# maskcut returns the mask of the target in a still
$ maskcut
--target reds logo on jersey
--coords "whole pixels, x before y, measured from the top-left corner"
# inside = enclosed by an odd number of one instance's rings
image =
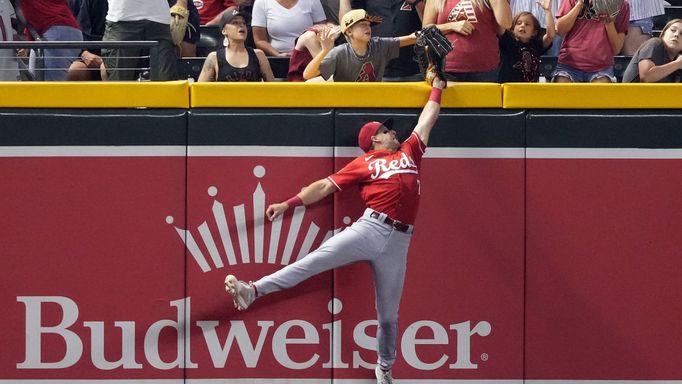
[[[464,0],[459,3],[452,9],[447,18],[447,21],[468,21],[472,23],[476,23],[477,19],[474,7],[476,6],[469,0]]]
[[[371,173],[370,178],[374,180],[379,178],[383,179],[387,179],[393,175],[398,174],[405,173],[418,174],[417,166],[413,159],[409,157],[406,153],[402,153],[400,159],[396,159],[389,161],[383,158],[376,159],[368,163],[368,168]],[[370,160],[374,156],[369,156],[365,158],[366,161]]]

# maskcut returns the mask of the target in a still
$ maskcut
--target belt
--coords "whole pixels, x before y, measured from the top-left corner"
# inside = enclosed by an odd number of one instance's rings
[[[383,223],[390,225],[394,229],[400,232],[407,233],[412,233],[414,228],[413,225],[403,223],[399,221],[392,219],[386,215],[376,211],[371,211],[369,215],[370,218],[381,220],[383,215]]]

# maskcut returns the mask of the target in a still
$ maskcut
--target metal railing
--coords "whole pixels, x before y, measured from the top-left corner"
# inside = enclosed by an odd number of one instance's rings
[[[35,52],[35,64],[31,69],[27,58],[17,57],[20,71],[24,71],[33,72],[33,78],[25,77],[29,80],[43,80],[46,69],[44,65],[44,49],[51,49],[69,48],[90,49],[140,48],[148,51],[148,54],[143,54],[139,56],[129,57],[122,57],[142,60],[147,64],[130,68],[114,68],[118,71],[139,71],[141,74],[146,72],[150,78],[153,78],[154,72],[159,66],[158,59],[158,47],[159,43],[156,41],[0,41],[0,49],[28,49]],[[7,70],[7,68],[0,68],[0,70]],[[55,56],[51,58],[64,58]]]

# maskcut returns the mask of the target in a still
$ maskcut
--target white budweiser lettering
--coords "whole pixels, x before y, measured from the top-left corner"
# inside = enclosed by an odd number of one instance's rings
[[[364,320],[355,325],[352,334],[354,345],[351,364],[342,360],[343,348],[350,347],[342,343],[342,320],[318,325],[299,319],[293,319],[280,324],[267,320],[248,321],[240,320],[229,320],[228,335],[221,341],[217,331],[220,321],[196,321],[194,325],[200,329],[214,368],[225,368],[231,352],[241,354],[241,358],[248,368],[258,368],[260,358],[267,348],[265,342],[271,334],[272,341],[269,347],[275,360],[283,367],[294,370],[306,369],[319,364],[324,368],[373,368],[376,363],[362,359],[360,351],[375,351],[375,339],[367,330],[377,326],[376,320]],[[152,324],[143,334],[144,360],[136,354],[137,334],[135,321],[114,321],[114,326],[121,329],[120,358],[116,361],[107,360],[104,353],[106,341],[103,321],[82,321],[83,326],[90,329],[90,360],[95,367],[101,370],[124,369],[141,369],[145,364],[160,370],[179,368],[198,368],[198,363],[192,362],[190,332],[191,302],[190,297],[170,302],[170,306],[175,308],[175,319],[162,319]],[[18,296],[17,300],[26,306],[25,360],[17,365],[17,369],[64,369],[79,363],[85,355],[83,337],[73,330],[79,319],[80,310],[77,303],[68,297],[58,296]],[[413,368],[421,370],[436,370],[448,364],[448,369],[475,369],[479,366],[471,361],[471,344],[473,336],[489,336],[492,328],[488,321],[480,321],[472,327],[470,320],[445,326],[430,320],[421,320],[408,325],[399,340],[404,361]],[[452,355],[443,354],[435,361],[423,361],[418,354],[418,345],[450,345],[453,336],[448,333],[448,329],[454,331],[454,348]],[[328,361],[321,363],[322,356],[316,353],[302,358],[300,353],[288,353],[299,345],[319,345],[321,337],[328,337],[331,348]],[[66,348],[60,361],[45,361],[42,355],[43,339],[46,335],[51,341],[56,337],[61,338]],[[174,331],[177,336],[175,347],[176,353],[174,361],[163,361],[160,351],[160,334],[167,329]],[[43,304],[53,308],[55,303],[61,310],[62,317],[57,325],[47,326],[43,324]],[[342,307],[340,300],[333,299],[330,306],[332,315],[339,315]],[[292,355],[297,356],[299,360],[293,360]],[[169,356],[165,350],[162,356]]]
[[[418,172],[415,162],[406,154],[402,152],[400,159],[392,160],[389,162],[385,159],[377,159],[368,163],[368,169],[372,172],[371,179],[375,179],[379,178],[386,179],[395,174],[400,173],[410,173],[417,174]]]

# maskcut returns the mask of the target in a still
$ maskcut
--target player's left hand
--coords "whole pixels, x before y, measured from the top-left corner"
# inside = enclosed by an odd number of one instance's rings
[[[289,208],[289,206],[285,201],[284,203],[280,203],[272,204],[267,208],[266,213],[267,218],[271,221],[280,216]]]
[[[435,88],[442,89],[446,88],[447,84],[446,81],[442,80],[440,77],[436,76],[435,77],[432,82],[432,87]]]

